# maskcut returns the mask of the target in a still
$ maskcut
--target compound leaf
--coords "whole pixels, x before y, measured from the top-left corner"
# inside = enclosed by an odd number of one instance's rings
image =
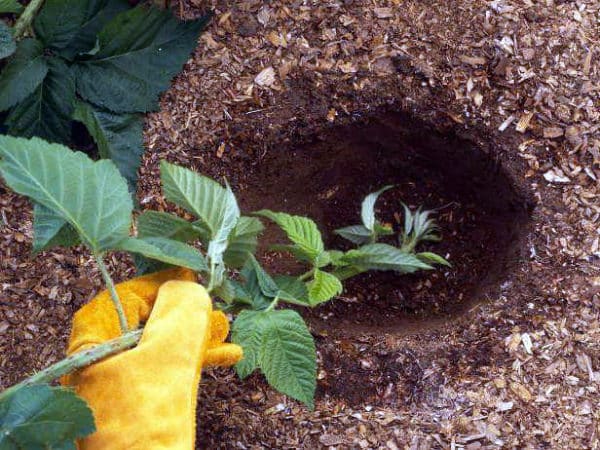
[[[143,128],[143,116],[139,114],[116,114],[94,106],[86,102],[76,101],[73,119],[84,124],[97,145],[100,157],[112,160],[128,182],[133,192],[137,181],[137,172],[141,162],[141,158],[144,151],[142,134]]]
[[[324,250],[324,246],[321,234],[315,222],[308,218],[300,216],[296,216],[284,213],[269,211],[271,210],[262,210],[254,213],[265,217],[275,222],[286,234],[289,239],[304,253],[308,256],[313,263],[316,261],[319,256]]]
[[[34,39],[23,39],[17,47],[16,52],[8,62],[0,74],[0,111],[4,111],[22,101],[35,91],[45,78],[48,71],[48,66],[43,55],[43,47],[42,43]]]
[[[223,254],[223,258],[226,265],[231,268],[242,268],[248,259],[248,254],[255,254],[258,243],[258,235],[265,229],[259,219],[251,217],[242,216],[238,220],[236,225],[229,236],[227,248]]]
[[[243,358],[234,366],[239,377],[243,379],[250,375],[253,371],[259,367],[260,352],[264,330],[264,325],[267,317],[267,313],[260,311],[243,310],[236,318],[232,326],[231,342],[241,346],[243,350]]]
[[[46,0],[34,23],[34,27],[36,34],[44,43],[46,47],[58,52],[64,57],[71,60],[78,54],[91,50],[96,44],[97,35],[101,28],[118,13],[130,9],[126,0]]]
[[[63,218],[44,206],[34,203],[33,212],[33,228],[34,232],[32,252],[37,253],[56,246],[67,247],[78,245],[80,241],[76,231]]]
[[[375,204],[379,196],[384,192],[392,188],[392,185],[387,185],[381,189],[366,196],[362,203],[361,212],[361,216],[363,224],[369,231],[374,231],[375,221]]]
[[[376,243],[363,246],[357,249],[349,251],[339,260],[345,264],[355,266],[362,271],[371,270],[391,270],[403,273],[412,273],[418,270],[427,269],[432,269],[432,267],[420,260],[417,256],[403,251],[390,245],[381,243]]]
[[[0,0],[0,14],[11,13],[16,13],[16,14],[20,13],[24,9],[22,5],[16,0]]]
[[[330,300],[341,293],[343,289],[341,281],[335,276],[329,273],[317,269],[315,271],[313,280],[308,283],[308,290],[310,305],[313,306]]]
[[[85,99],[104,108],[117,112],[145,112],[158,109],[158,95],[168,88],[171,80],[180,70],[197,44],[197,38],[209,19],[209,15],[191,22],[180,22],[168,11],[141,5],[135,8],[120,14],[104,26],[98,35],[99,50],[88,60],[80,62],[76,66],[78,93]]]
[[[0,59],[6,58],[12,55],[16,50],[16,44],[14,40],[11,28],[6,25],[3,21],[0,21]]]
[[[130,252],[140,254],[145,257],[175,266],[185,267],[200,272],[207,271],[208,267],[201,253],[193,247],[184,243],[161,237],[149,237],[147,238],[128,238],[120,242],[116,249],[124,250]]]
[[[77,232],[84,243],[97,253],[117,247],[119,242],[128,237],[133,205],[125,182],[112,162],[104,160],[94,162],[83,153],[75,152],[59,144],[51,144],[38,138],[26,139],[0,135],[0,173],[10,188],[52,211],[71,225]]]
[[[34,92],[17,105],[10,113],[6,122],[9,128],[9,132],[14,135],[28,137],[37,136],[55,142],[69,142],[71,132],[71,117],[73,112],[75,97],[75,84],[73,75],[69,68],[60,58],[51,57],[46,60],[48,72],[42,83],[36,88]]]
[[[94,419],[91,411],[84,400],[79,397],[71,390],[42,384],[22,387],[0,403],[0,448],[7,449],[51,449],[74,449],[76,439],[90,434],[95,431]]]
[[[269,384],[279,391],[306,404],[310,409],[314,408],[314,397],[316,386],[316,353],[314,341],[303,319],[295,310],[276,310],[263,314],[267,316],[262,325],[262,340],[259,359],[259,365]]]

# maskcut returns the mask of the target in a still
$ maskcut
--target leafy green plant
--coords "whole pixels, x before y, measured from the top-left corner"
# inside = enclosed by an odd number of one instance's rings
[[[195,216],[192,222],[164,212],[146,211],[138,216],[136,227],[132,226],[132,200],[125,180],[111,160],[93,161],[85,154],[36,138],[26,139],[0,135],[0,174],[9,187],[34,202],[34,252],[56,246],[85,245],[94,257],[119,315],[123,335],[115,340],[74,355],[53,365],[0,394],[0,439],[11,439],[18,446],[27,432],[34,430],[40,416],[35,408],[43,408],[43,404],[20,399],[30,395],[59,396],[64,405],[62,418],[72,424],[70,428],[61,427],[39,434],[40,444],[53,448],[73,448],[66,443],[93,430],[93,421],[81,411],[81,401],[73,394],[66,395],[46,385],[57,377],[137,344],[142,330],[128,330],[120,302],[103,257],[112,250],[133,253],[139,272],[150,272],[169,266],[187,267],[199,273],[220,308],[233,314],[232,341],[242,346],[245,356],[235,368],[242,379],[259,369],[274,388],[313,407],[317,369],[315,343],[306,323],[295,309],[281,308],[286,304],[298,307],[314,307],[339,295],[343,289],[343,280],[368,270],[390,270],[403,273],[432,269],[431,263],[447,263],[441,256],[413,252],[419,241],[437,236],[435,225],[427,212],[409,213],[400,248],[377,240],[389,237],[393,230],[375,219],[376,198],[390,186],[366,197],[362,207],[363,228],[357,233],[337,232],[359,246],[347,251],[326,249],[322,235],[315,222],[306,217],[265,210],[243,216],[231,188],[183,167],[161,161],[161,181],[165,198]],[[288,243],[274,245],[273,250],[291,255],[306,266],[305,272],[296,276],[267,273],[255,256],[259,237],[264,228],[260,218],[274,222],[285,234]],[[131,228],[137,228],[137,236],[130,235]],[[80,418],[69,420],[71,412]],[[195,242],[203,251],[187,243]]]
[[[36,14],[41,1],[33,0],[11,31],[4,22],[0,22],[0,58],[10,57],[0,75],[0,111],[8,111],[3,124],[11,135],[27,137],[37,136],[53,142],[70,143],[72,121],[82,122],[97,145],[99,156],[112,160],[133,189],[143,150],[142,138],[143,113],[158,109],[158,95],[168,88],[171,80],[179,71],[195,47],[199,34],[209,20],[209,15],[191,22],[180,22],[169,11],[143,5],[131,8],[127,0],[47,0]],[[0,0],[0,12],[19,13],[20,5],[13,0]],[[29,27],[23,23],[32,22],[31,36],[14,43],[13,33],[18,37]]]

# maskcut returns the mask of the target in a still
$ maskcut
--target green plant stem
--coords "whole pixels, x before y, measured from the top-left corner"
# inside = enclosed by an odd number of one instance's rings
[[[31,0],[25,9],[16,22],[14,28],[14,38],[16,39],[20,38],[29,27],[31,23],[35,17],[39,9],[43,5],[44,0]]]
[[[27,386],[36,384],[49,383],[62,376],[70,373],[76,370],[90,365],[102,359],[132,347],[138,343],[142,335],[143,330],[139,329],[126,333],[119,337],[101,344],[89,349],[74,354],[52,365],[17,384],[6,389],[0,393],[0,402],[19,389]]]
[[[298,280],[303,281],[307,280],[308,279],[314,275],[315,269],[311,269],[311,270],[305,273],[298,278]]]
[[[129,329],[128,326],[126,316],[123,309],[122,304],[119,298],[113,281],[103,260],[102,255],[95,255],[96,262],[100,270],[105,283],[108,289],[116,311],[119,319],[120,327],[123,333],[127,333]]]
[[[271,303],[264,311],[267,312],[272,311],[277,305],[279,301],[279,297],[275,297],[273,301]]]

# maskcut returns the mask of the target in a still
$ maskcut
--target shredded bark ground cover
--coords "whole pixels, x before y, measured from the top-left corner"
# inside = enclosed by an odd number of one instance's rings
[[[339,220],[357,219],[361,195],[390,181],[399,185],[397,193],[383,196],[379,213],[393,224],[401,201],[438,208],[445,241],[437,247],[448,253],[454,268],[412,277],[371,276],[359,279],[331,306],[307,314],[316,338],[319,357],[319,384],[315,411],[309,411],[271,390],[259,375],[240,382],[230,370],[210,371],[203,377],[198,414],[198,448],[386,448],[429,449],[542,448],[575,449],[600,448],[600,266],[599,196],[600,158],[600,5],[593,0],[487,1],[194,1],[171,4],[184,17],[195,17],[212,7],[216,14],[189,63],[163,99],[161,111],[148,116],[145,135],[147,148],[138,195],[142,208],[169,209],[160,194],[157,162],[165,157],[215,177],[227,177],[247,210],[265,205],[311,215],[330,233]],[[0,186],[0,384],[5,387],[61,358],[72,313],[100,288],[100,278],[88,255],[80,251],[58,250],[31,256],[31,215],[28,203]],[[114,255],[111,269],[120,280],[133,276],[131,261]],[[273,267],[288,270],[281,255],[264,253],[264,261]]]

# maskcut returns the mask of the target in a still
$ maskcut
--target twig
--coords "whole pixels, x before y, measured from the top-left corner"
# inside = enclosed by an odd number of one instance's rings
[[[17,39],[22,36],[29,26],[35,17],[39,9],[43,5],[44,0],[32,0],[27,6],[16,22],[14,28],[14,38]]]
[[[6,389],[0,393],[0,402],[16,391],[27,386],[51,382],[78,369],[88,366],[102,359],[132,347],[136,345],[141,338],[143,330],[139,329],[134,331],[126,333],[119,337],[96,346],[90,349],[76,353],[50,366],[34,375],[11,387]]]
[[[119,298],[113,281],[103,260],[102,255],[95,255],[95,258],[103,277],[105,283],[108,289],[119,319],[120,326],[123,333],[128,333],[128,326],[126,316],[123,309],[122,304]]]

